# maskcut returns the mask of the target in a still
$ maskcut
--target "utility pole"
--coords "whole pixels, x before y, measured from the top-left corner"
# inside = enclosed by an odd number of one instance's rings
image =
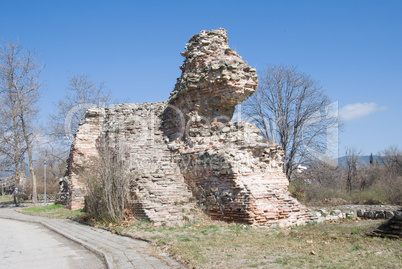
[[[46,165],[47,163],[45,159],[43,163],[44,163],[44,205],[46,208]]]

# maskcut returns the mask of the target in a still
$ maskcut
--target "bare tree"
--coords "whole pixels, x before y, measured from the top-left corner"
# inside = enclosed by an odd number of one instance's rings
[[[8,90],[8,86],[4,76],[6,75],[5,63],[1,63],[2,76],[0,106],[0,111],[2,116],[0,119],[0,145],[1,163],[4,167],[3,170],[15,173],[14,176],[15,185],[18,186],[22,175],[24,157],[26,149],[23,138],[20,123],[18,117],[18,105],[13,94],[13,92]]]
[[[316,183],[326,187],[335,188],[339,188],[339,186],[343,185],[341,181],[343,173],[341,166],[333,164],[329,161],[323,161],[318,159],[313,161],[312,161],[310,166],[306,172],[308,178]]]
[[[330,105],[330,101],[318,83],[305,74],[297,71],[295,67],[288,67],[281,65],[269,66],[259,77],[259,85],[255,93],[244,103],[243,107],[244,113],[248,119],[253,121],[262,131],[262,134],[269,143],[279,143],[285,152],[285,162],[284,171],[290,180],[295,169],[311,157],[311,152],[324,152],[327,145],[325,140],[329,134],[330,130],[337,126],[338,122],[338,117],[329,109]]]
[[[39,133],[36,139],[37,146],[35,150],[38,155],[37,160],[37,164],[36,168],[37,174],[39,178],[43,178],[44,174],[44,161],[46,161],[46,167],[47,183],[48,193],[57,192],[58,188],[59,181],[64,175],[66,171],[66,158],[61,154],[64,150],[60,144],[52,142],[52,138],[42,133]],[[38,186],[43,187],[40,181]]]
[[[357,151],[355,148],[351,147],[346,149],[346,156],[345,154],[346,160],[345,159],[346,165],[346,190],[350,193],[352,192],[354,185],[358,180],[358,169],[359,156],[361,155],[361,151]]]
[[[22,163],[21,159],[24,154],[25,148],[28,159],[28,164],[32,179],[33,191],[32,201],[36,204],[36,179],[33,161],[32,142],[34,131],[33,123],[38,112],[37,105],[40,96],[41,84],[38,80],[43,67],[38,65],[37,61],[38,53],[27,50],[16,44],[6,43],[0,47],[0,76],[1,98],[5,106],[8,116],[7,120],[10,128],[6,131],[6,135],[2,137],[7,141],[7,135],[13,150],[13,161],[17,178],[22,171]]]
[[[86,208],[90,216],[99,219],[111,221],[121,221],[124,217],[125,210],[128,206],[128,200],[130,180],[130,174],[124,162],[125,149],[127,146],[124,142],[115,146],[109,137],[102,137],[98,142],[97,147],[99,154],[99,158],[93,160],[93,164],[88,164],[87,170],[83,172],[86,179],[87,187]]]
[[[0,171],[13,172],[15,184],[18,186],[23,168],[24,155],[26,148],[23,142],[23,139],[18,125],[12,125],[13,121],[9,122],[10,116],[6,110],[7,106],[2,104],[0,106],[1,113],[3,117],[1,120],[0,127]],[[16,117],[13,119],[16,120]]]
[[[402,151],[399,150],[397,146],[392,146],[388,148],[381,152],[380,157],[380,161],[387,169],[389,173],[402,175]]]
[[[89,75],[79,74],[69,78],[69,82],[65,96],[56,104],[56,112],[50,115],[51,119],[51,128],[52,134],[59,138],[67,138],[71,139],[77,128],[82,122],[84,118],[86,110],[91,107],[98,106],[103,106],[111,101],[111,96],[109,91],[105,89],[104,83],[97,83],[91,80]]]

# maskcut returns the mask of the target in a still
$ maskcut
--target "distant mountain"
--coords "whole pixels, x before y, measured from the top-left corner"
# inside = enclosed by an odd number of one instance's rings
[[[357,159],[357,165],[360,166],[364,166],[369,164],[370,162],[370,155],[366,155],[368,156],[358,156]],[[347,156],[343,156],[338,158],[338,164],[343,167],[346,167],[346,160]],[[378,155],[373,155],[373,157],[374,163],[379,162],[380,164],[380,156]]]

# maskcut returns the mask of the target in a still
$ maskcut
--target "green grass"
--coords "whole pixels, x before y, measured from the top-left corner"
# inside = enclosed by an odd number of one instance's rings
[[[83,210],[78,210],[72,211],[63,207],[63,206],[59,204],[57,205],[52,205],[44,207],[35,207],[21,208],[19,211],[22,213],[29,215],[41,216],[44,217],[62,219],[69,218],[73,219],[77,219],[81,218],[85,216],[85,213],[81,211]]]
[[[53,210],[57,209],[62,208],[62,205],[58,204],[56,205],[52,205],[44,207],[31,207],[22,209],[23,211],[32,212],[37,212],[44,211]]]

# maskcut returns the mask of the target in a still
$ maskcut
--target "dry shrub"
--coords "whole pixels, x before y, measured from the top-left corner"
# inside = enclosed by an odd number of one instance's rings
[[[290,183],[289,190],[291,192],[292,196],[296,198],[301,202],[307,205],[313,206],[328,205],[335,205],[348,203],[350,200],[350,195],[343,189],[337,189],[332,187],[324,186],[320,184],[316,183],[311,183],[309,184],[300,180],[295,180]]]
[[[304,180],[295,180],[290,183],[289,190],[293,196],[303,203],[314,206],[325,205],[336,205],[348,203],[361,204],[385,204],[402,205],[402,176],[391,176],[384,171],[382,173],[378,173],[382,177],[376,177],[372,183],[364,188],[356,188],[351,192],[346,190],[345,184],[339,184],[339,187],[326,186],[315,181],[312,183],[308,183]],[[381,166],[377,169],[383,169]]]
[[[378,201],[383,204],[389,204],[402,205],[402,177],[400,176],[391,175],[384,173],[382,177],[378,178],[375,183],[368,188],[354,193],[352,195],[354,199],[353,200],[357,202],[370,200],[374,201]]]
[[[54,194],[58,193],[59,189],[59,187],[58,180],[53,178],[47,178],[46,185],[46,193],[49,194]],[[32,179],[33,178],[29,177],[24,185],[21,190],[27,197],[31,197],[32,195]],[[43,194],[44,192],[44,179],[42,174],[41,177],[37,177],[37,194]]]
[[[290,183],[289,190],[295,198],[309,205],[318,205],[331,203],[331,205],[336,201],[341,204],[346,202],[360,204],[387,204],[402,205],[402,151],[395,147],[391,147],[383,152],[379,157],[379,162],[367,164],[358,162],[358,155],[351,153],[349,157],[353,161],[352,165],[331,165],[321,161],[313,161],[308,170],[300,174]]]
[[[88,213],[90,217],[99,220],[117,222],[121,221],[124,217],[125,210],[128,206],[129,182],[129,176],[123,166],[122,154],[124,154],[120,151],[124,149],[117,147],[113,147],[102,141],[98,146],[99,158],[93,161],[90,169],[86,169],[84,175],[87,185],[87,194],[85,198],[85,209]]]

